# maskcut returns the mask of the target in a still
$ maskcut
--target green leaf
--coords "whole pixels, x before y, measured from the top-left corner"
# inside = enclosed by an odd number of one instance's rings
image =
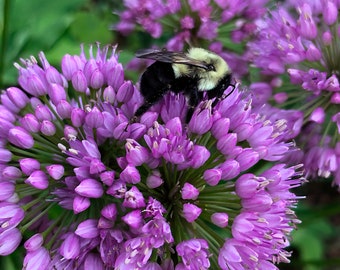
[[[113,31],[109,29],[110,23],[111,22],[108,18],[106,19],[97,15],[93,13],[83,12],[79,12],[75,14],[74,20],[70,28],[70,32],[73,37],[85,43],[93,43],[97,41],[103,44],[110,43],[112,41]]]
[[[297,252],[297,254],[294,252],[292,256],[293,260],[298,253],[299,259],[295,263],[300,266],[304,270],[319,270],[321,265],[322,266],[332,262],[326,262],[325,255],[327,248],[325,239],[328,239],[334,235],[334,231],[332,226],[326,218],[325,220],[325,216],[318,215],[318,210],[310,208],[307,204],[300,203],[299,206],[299,211],[296,211],[300,213],[305,213],[301,215],[297,214],[299,218],[302,218],[303,222],[298,226],[298,230],[292,233],[292,245]]]
[[[20,0],[15,1],[9,0],[0,0],[2,7],[6,3],[8,7],[1,16],[1,35],[0,37],[2,49],[4,53],[0,60],[0,85],[7,85],[15,83],[17,75],[17,71],[13,66],[13,62],[18,62],[20,57],[26,58],[32,55],[37,55],[41,50],[46,51],[53,47],[56,42],[62,37],[74,19],[72,14],[81,8],[87,0],[75,0],[71,1],[67,0],[50,1],[38,0],[32,0],[28,1]],[[3,20],[7,17],[7,21]]]

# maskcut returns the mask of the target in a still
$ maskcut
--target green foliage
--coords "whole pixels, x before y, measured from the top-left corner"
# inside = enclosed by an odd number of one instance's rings
[[[296,211],[297,216],[302,222],[292,234],[291,242],[293,251],[292,258],[292,263],[282,267],[282,269],[297,270],[329,270],[340,269],[340,259],[337,254],[339,254],[339,240],[340,230],[339,225],[340,209],[339,204],[340,200],[338,192],[335,188],[330,187],[330,181],[308,183],[299,190],[299,193],[308,195],[306,199],[300,202]],[[338,247],[338,250],[334,250],[334,247]],[[322,195],[320,192],[322,189]]]
[[[9,270],[15,270],[22,269],[24,254],[24,250],[21,246],[21,248],[19,248],[13,253],[9,256],[5,256],[5,257],[0,256],[0,269]]]
[[[332,235],[332,228],[330,224],[323,218],[318,217],[310,220],[311,222],[304,221],[304,223],[299,230],[296,231],[291,235],[294,240],[294,244],[299,252],[300,258],[304,265],[302,269],[307,270],[318,270],[320,266],[319,264],[326,258],[324,258],[325,246],[324,241]],[[305,209],[305,211],[310,212],[312,209]]]
[[[20,58],[27,58],[32,55],[36,55],[41,51],[45,52],[52,64],[55,61],[58,65],[62,55],[67,51],[69,53],[78,53],[80,43],[86,44],[100,42],[105,44],[112,42],[113,33],[109,28],[112,21],[112,11],[110,8],[104,9],[102,3],[100,11],[97,7],[87,0],[60,0],[56,1],[32,0],[29,1],[21,0],[14,1],[10,0],[0,0],[2,11],[0,15],[0,30],[1,50],[3,55],[0,55],[0,87],[2,88],[16,83],[17,72],[12,63],[20,61]]]

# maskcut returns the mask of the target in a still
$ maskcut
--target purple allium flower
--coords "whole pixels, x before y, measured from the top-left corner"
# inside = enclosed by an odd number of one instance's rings
[[[128,0],[124,2],[126,10],[119,15],[121,20],[115,27],[115,29],[126,35],[133,31],[136,25],[140,25],[145,30],[150,33],[151,37],[158,38],[162,33],[162,25],[157,21],[161,18],[168,14],[172,14],[176,12],[180,9],[180,1],[162,1],[156,0],[138,1]]]
[[[178,254],[182,259],[182,263],[179,263],[176,267],[176,269],[209,269],[210,265],[209,259],[208,242],[202,239],[193,239],[187,240],[182,242],[176,246],[176,250]]]
[[[285,141],[287,128],[280,119],[274,122],[253,110],[251,96],[237,87],[231,95],[212,108],[211,101],[203,100],[196,109],[188,126],[184,120],[187,109],[184,95],[169,93],[135,123],[129,121],[143,101],[139,91],[131,82],[125,81],[122,67],[113,48],[98,46],[96,54],[91,46],[88,58],[82,48],[80,56],[64,55],[60,72],[50,65],[44,55],[40,54],[41,67],[34,58],[18,65],[20,88],[3,91],[0,108],[0,118],[5,128],[0,130],[0,187],[0,253],[5,256],[15,251],[24,238],[25,257],[22,265],[27,269],[143,269],[214,269],[240,266],[253,269],[288,261],[289,254],[284,250],[289,244],[287,239],[298,221],[292,209],[298,198],[289,190],[300,185],[302,176],[298,165],[288,167],[280,160],[294,150],[292,143]],[[29,93],[25,102],[15,107],[9,97]],[[46,120],[55,128],[53,133],[40,128]],[[224,235],[210,234],[217,225]],[[79,74],[84,77],[79,89]]]
[[[340,3],[336,1],[326,0],[307,1],[301,0],[286,5],[280,6],[263,19],[258,21],[258,36],[256,40],[249,43],[252,61],[260,70],[264,74],[271,79],[269,92],[273,91],[274,99],[270,100],[277,104],[281,109],[296,110],[303,116],[300,128],[292,132],[301,151],[294,159],[300,158],[305,167],[307,174],[311,179],[332,177],[335,185],[340,186],[340,180],[338,172],[340,167],[340,156],[337,147],[340,132],[337,127],[339,121],[336,116],[339,112],[339,95],[340,91],[339,76],[340,71],[338,63],[335,59],[339,59],[339,34],[337,26],[339,22],[338,12],[340,7]],[[285,77],[286,73],[290,78],[290,83],[278,85],[274,83],[278,76]],[[279,118],[285,118],[282,114]],[[258,90],[254,90],[255,95]],[[288,123],[290,119],[286,118]],[[285,95],[281,94],[285,91]]]
[[[260,18],[265,14],[268,0],[248,1],[191,0],[180,1],[176,0],[168,0],[164,1],[156,0],[132,0],[124,2],[124,9],[118,13],[120,21],[111,28],[126,36],[134,31],[142,31],[148,33],[153,38],[165,38],[167,42],[163,46],[172,51],[183,51],[188,45],[207,48],[219,54],[228,61],[230,67],[232,68],[234,76],[240,76],[247,73],[246,59],[241,55],[244,50],[245,46],[241,45],[232,53],[230,49],[235,50],[229,45],[232,43],[240,43],[246,41],[253,36],[256,29],[255,21]],[[127,67],[138,70],[144,61],[139,59],[133,59]]]

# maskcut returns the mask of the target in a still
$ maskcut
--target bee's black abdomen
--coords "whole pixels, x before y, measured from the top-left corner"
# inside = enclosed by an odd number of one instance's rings
[[[142,75],[140,83],[140,89],[141,93],[145,99],[149,100],[151,98],[156,95],[163,94],[165,89],[168,88],[168,85],[171,85],[175,78],[174,72],[171,64],[167,63],[160,62],[156,62],[148,67],[146,71]]]
[[[146,112],[150,107],[161,99],[167,91],[169,91],[175,79],[175,75],[172,66],[173,65],[169,63],[159,62],[155,62],[147,68],[147,70],[143,74],[141,78],[140,85],[140,91],[144,98],[144,104],[135,112],[135,116],[140,116]]]

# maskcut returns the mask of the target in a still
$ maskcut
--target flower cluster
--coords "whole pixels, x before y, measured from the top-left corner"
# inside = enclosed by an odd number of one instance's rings
[[[183,1],[173,0],[163,1],[157,0],[135,1],[127,0],[123,2],[125,10],[119,13],[120,21],[112,28],[124,35],[130,34],[137,26],[155,38],[165,37],[167,41],[165,47],[170,50],[177,51],[183,51],[187,44],[191,46],[209,48],[217,53],[226,59],[231,67],[234,73],[241,76],[247,72],[246,62],[241,55],[243,51],[237,50],[229,45],[231,42],[240,43],[252,36],[255,31],[256,27],[255,21],[265,13],[268,0],[250,1],[190,0]],[[131,68],[137,69],[140,63],[135,60],[130,64]]]
[[[292,85],[281,84],[280,79],[274,78],[269,84],[277,91],[273,96],[273,101],[282,108],[299,110],[303,115],[303,122],[301,133],[296,132],[298,145],[302,150],[300,156],[305,164],[307,172],[312,178],[333,176],[336,185],[340,186],[340,177],[339,173],[340,159],[339,149],[340,119],[339,115],[340,91],[339,79],[340,69],[338,61],[339,57],[339,44],[338,13],[340,5],[337,1],[296,1],[289,5],[280,7],[258,23],[259,28],[257,40],[248,44],[252,55],[252,62],[260,69],[262,73],[270,77],[288,74]]]
[[[285,121],[272,122],[253,112],[249,95],[236,88],[232,95],[221,101],[212,109],[210,100],[202,101],[196,109],[189,124],[183,124],[187,108],[184,96],[170,93],[136,122],[129,121],[142,101],[140,93],[132,83],[124,79],[124,72],[113,47],[98,47],[95,55],[91,47],[89,56],[82,50],[80,55],[64,55],[60,72],[48,62],[43,53],[39,55],[41,66],[34,57],[16,65],[19,71],[18,81],[21,88],[11,87],[1,93],[0,118],[0,255],[5,256],[15,251],[23,240],[26,254],[23,264],[24,269],[206,269],[278,269],[274,264],[288,261],[290,254],[284,250],[289,244],[287,238],[298,222],[292,209],[299,198],[289,190],[300,185],[302,180],[300,165],[288,166],[277,162],[293,148],[285,139]]]
[[[130,1],[128,0],[123,2],[126,10],[119,14],[121,21],[114,28],[125,35],[129,34],[134,30],[137,25],[150,34],[154,38],[159,38],[161,35],[163,30],[162,25],[159,21],[162,18],[167,15],[175,13],[181,8],[179,0],[169,0],[164,3],[158,0],[144,1]]]

